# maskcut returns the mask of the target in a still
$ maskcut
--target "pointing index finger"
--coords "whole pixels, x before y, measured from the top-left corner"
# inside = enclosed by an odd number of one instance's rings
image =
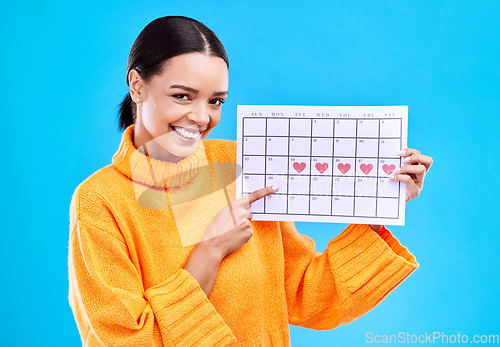
[[[247,195],[248,197],[248,204],[250,205],[256,201],[264,197],[274,193],[278,190],[278,186],[272,185],[274,186],[270,186],[260,189],[256,190],[253,192]]]

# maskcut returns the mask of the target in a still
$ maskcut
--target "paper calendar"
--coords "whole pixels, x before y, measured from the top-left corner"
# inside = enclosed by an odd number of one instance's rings
[[[389,180],[389,175],[397,168],[404,165],[398,153],[407,146],[407,106],[283,106],[239,105],[237,111],[237,162],[243,172],[237,177],[236,192],[237,198],[269,185],[278,185],[279,191],[252,204],[253,220],[276,220],[398,225],[404,225],[406,184]]]

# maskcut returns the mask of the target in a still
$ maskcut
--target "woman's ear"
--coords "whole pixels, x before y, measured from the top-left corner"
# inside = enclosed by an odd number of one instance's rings
[[[145,83],[139,73],[134,69],[133,69],[129,72],[128,77],[130,93],[132,100],[137,104],[141,103],[143,101],[143,97],[145,93]]]

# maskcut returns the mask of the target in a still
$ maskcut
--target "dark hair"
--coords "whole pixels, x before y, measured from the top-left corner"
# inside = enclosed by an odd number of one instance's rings
[[[133,69],[137,70],[141,77],[148,82],[152,76],[161,74],[164,66],[164,62],[168,59],[186,53],[198,52],[222,58],[229,68],[229,61],[225,50],[221,42],[213,31],[212,31],[203,24],[191,18],[180,16],[166,16],[154,20],[143,29],[135,41],[132,47],[128,58],[127,67],[127,86],[129,83],[128,78],[129,72]],[[119,129],[123,130],[135,122],[136,116],[136,107],[133,103],[129,92],[119,106]]]

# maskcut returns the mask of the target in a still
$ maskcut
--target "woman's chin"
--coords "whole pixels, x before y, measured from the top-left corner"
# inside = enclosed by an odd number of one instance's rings
[[[162,147],[171,159],[170,161],[177,162],[193,154],[201,141],[196,141],[196,142],[187,146],[184,144],[170,144],[167,146],[162,146]]]

